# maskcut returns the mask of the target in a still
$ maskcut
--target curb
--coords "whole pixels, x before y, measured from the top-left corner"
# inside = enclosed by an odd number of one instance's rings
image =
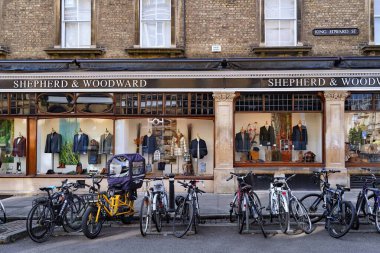
[[[20,221],[15,221],[11,222],[1,225],[1,227],[4,232],[0,234],[0,244],[5,244],[14,242],[19,239],[21,239],[27,236],[28,235],[26,229],[25,221],[23,220],[18,220]]]

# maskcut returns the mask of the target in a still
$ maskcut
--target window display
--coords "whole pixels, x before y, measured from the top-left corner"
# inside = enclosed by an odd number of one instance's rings
[[[107,159],[107,155],[113,154],[113,120],[109,119],[89,118],[56,118],[52,119],[42,119],[38,120],[37,156],[37,174],[72,174],[85,173],[90,170],[96,170],[101,171],[105,166]]]
[[[235,127],[239,127],[239,131],[235,136],[235,161],[241,163],[287,162],[307,163],[322,162],[322,113],[290,113],[286,112],[260,113],[245,113],[235,113]],[[308,128],[313,132],[313,136],[308,136]],[[255,140],[258,134],[258,141]],[[246,128],[240,126],[247,126]]]
[[[0,174],[26,174],[27,142],[27,120],[25,119],[15,118],[13,119],[1,119],[0,122]]]
[[[346,113],[345,116],[346,134],[345,132],[346,147],[345,152],[346,162],[353,164],[368,163],[380,163],[380,112],[357,112],[355,113]]]

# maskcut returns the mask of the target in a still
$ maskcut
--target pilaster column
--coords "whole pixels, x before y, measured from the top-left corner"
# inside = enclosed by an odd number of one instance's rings
[[[341,173],[332,174],[329,179],[332,185],[338,184],[348,185],[349,183],[347,170],[345,166],[345,153],[344,133],[345,129],[344,118],[344,106],[346,97],[350,94],[346,91],[324,91],[325,103],[326,120],[325,139],[325,149],[326,169],[331,169],[340,170]]]
[[[234,193],[234,185],[233,180],[226,182],[225,179],[230,176],[229,172],[233,171],[233,154],[234,150],[233,145],[234,109],[234,104],[235,92],[214,92],[213,96],[215,101],[214,105],[215,107],[215,158],[214,181],[214,193]]]

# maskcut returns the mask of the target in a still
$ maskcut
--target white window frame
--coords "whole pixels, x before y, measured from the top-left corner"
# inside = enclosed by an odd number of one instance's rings
[[[67,0],[62,0],[61,3],[61,47],[64,48],[71,48],[66,46],[66,23],[75,23],[86,22],[90,22],[90,28],[92,25],[92,11],[90,8],[90,20],[84,20],[66,21],[64,20],[65,16],[65,1]],[[78,35],[78,40],[76,44],[80,46],[76,47],[77,48],[90,48],[91,46],[91,33],[90,36],[90,45],[86,45],[82,46],[79,45],[79,37]],[[75,0],[78,7],[78,2],[82,0]],[[78,31],[79,29],[79,25],[77,25]],[[92,2],[91,0],[91,4],[92,6]],[[79,35],[79,30],[78,33]]]
[[[380,24],[379,27],[376,27],[376,20],[380,20],[380,10],[377,16],[375,13],[375,2],[379,3],[378,4],[378,7],[380,7],[380,0],[374,0],[374,8],[373,12],[374,18],[374,25],[373,29],[374,29],[373,33],[374,37],[373,37],[375,46],[376,45],[380,45]]]
[[[150,47],[155,48],[168,48],[170,47],[172,32],[171,26],[172,18],[171,7],[172,9],[172,1],[170,1],[170,6],[169,13],[170,15],[169,19],[160,19],[150,20],[148,21],[156,22],[156,35],[159,34],[157,30],[157,26],[158,22],[165,22],[169,21],[170,29],[170,30],[169,37],[170,35],[169,41],[169,45],[157,45],[157,35],[156,37],[156,42],[155,40],[154,46],[150,46]],[[143,33],[144,35],[143,28],[144,30],[143,21],[144,23],[143,16],[143,5],[142,1],[144,0],[139,0],[140,8],[140,18],[139,23],[140,21],[140,46],[143,47]],[[155,10],[157,11],[157,2],[160,0],[155,0],[156,6]],[[154,15],[157,17],[157,14]],[[165,37],[165,34],[162,35]],[[165,41],[165,39],[162,40]]]
[[[293,37],[294,44],[292,45],[276,45],[280,47],[283,46],[296,46],[297,44],[297,32],[298,34],[297,27],[297,11],[298,9],[297,0],[293,0],[294,2],[294,17],[290,19],[291,18],[267,18],[265,15],[265,0],[264,1],[264,29],[265,39],[264,41],[266,46],[268,44],[267,35],[266,21],[269,20],[281,21],[282,20],[293,20],[294,38]],[[281,0],[278,0],[278,2],[281,6]],[[279,33],[281,29],[281,28],[279,25]]]

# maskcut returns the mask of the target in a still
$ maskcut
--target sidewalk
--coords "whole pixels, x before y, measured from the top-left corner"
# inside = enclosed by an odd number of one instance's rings
[[[0,225],[0,243],[9,243],[23,236],[26,236],[26,227],[25,220],[31,207],[33,199],[44,195],[40,194],[41,195],[29,196],[20,196],[12,197],[2,200],[6,210],[8,223]],[[229,215],[230,203],[234,195],[230,194],[219,194],[207,193],[199,196],[199,202],[201,213],[201,218],[207,220],[214,220],[218,219],[220,223],[226,223],[230,221],[228,219]],[[262,205],[266,207],[268,204],[268,191],[256,191],[261,201]],[[354,190],[345,194],[345,199],[352,201],[355,205],[357,195],[359,190]],[[135,202],[135,207],[137,212],[139,211],[143,194],[144,193],[139,193],[138,199]],[[299,198],[309,193],[313,193],[310,191],[292,191]],[[370,226],[370,228],[360,232],[375,232],[376,230]],[[269,212],[264,209],[264,216]],[[134,216],[137,220],[138,213]]]

